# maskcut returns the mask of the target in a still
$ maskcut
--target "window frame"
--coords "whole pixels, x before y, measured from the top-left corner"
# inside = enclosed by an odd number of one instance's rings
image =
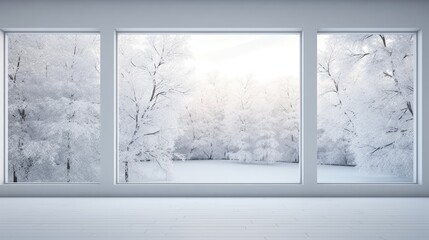
[[[117,184],[116,177],[117,152],[116,147],[117,136],[116,129],[117,85],[116,68],[117,64],[116,43],[117,34],[123,32],[129,32],[130,29],[115,29],[107,31],[100,31],[101,39],[101,130],[102,155],[100,183],[92,183],[88,184],[76,183],[69,184],[65,183],[39,184],[29,183],[0,185],[0,196],[363,196],[405,196],[417,193],[424,189],[421,183],[421,174],[418,174],[419,180],[416,184],[370,184],[366,183],[350,184],[318,184],[316,172],[317,124],[313,116],[317,116],[317,70],[317,34],[322,31],[314,29],[310,31],[303,29],[236,29],[232,28],[224,29],[131,29],[138,32],[203,32],[264,32],[268,31],[301,32],[301,58],[300,137],[300,153],[301,183],[253,184],[230,184],[202,183],[198,184],[190,183],[161,184],[157,183]],[[113,140],[106,136],[107,122],[115,129],[109,134],[114,136]],[[417,87],[418,102],[418,110],[421,110],[421,89]],[[417,84],[421,82],[421,68],[416,68]],[[105,158],[109,152],[105,150],[113,146],[114,155],[107,158]],[[421,39],[421,32],[414,29],[406,29],[417,33],[417,39]],[[421,158],[418,150],[417,158],[419,167],[421,164]],[[112,105],[105,101],[111,100],[112,93],[115,97]],[[417,65],[421,65],[421,54],[418,54]],[[421,124],[421,115],[418,113],[417,125]],[[421,48],[421,41],[417,41],[419,53]],[[108,71],[104,70],[110,66],[116,66]],[[22,28],[14,31],[23,32]],[[421,146],[421,139],[416,143]],[[71,32],[69,28],[62,31]],[[416,135],[422,135],[418,130]],[[376,29],[371,30],[375,32],[380,32]],[[47,31],[45,28],[39,31]],[[108,76],[109,72],[114,74]],[[76,31],[84,31],[80,29]],[[106,79],[110,81],[106,83]]]
[[[5,62],[6,56],[5,52],[6,48],[5,41],[6,36],[4,32],[0,30],[0,75],[3,82],[0,86],[0,90],[2,93],[0,99],[0,106],[2,106],[3,113],[2,114],[0,118],[0,150],[3,154],[3,160],[0,161],[0,186],[4,184],[5,183],[6,175],[6,171],[5,167],[7,163],[6,159],[5,144],[6,135],[5,133],[5,129],[6,123],[5,125],[4,121],[6,118],[6,112],[3,110],[6,110],[5,103],[4,101],[6,97],[5,90],[6,80],[5,82],[6,76],[6,72],[5,70],[6,66]]]
[[[3,47],[3,52],[0,52],[0,56],[3,62],[0,62],[3,66],[4,75],[2,87],[1,91],[4,97],[1,98],[1,102],[4,107],[3,114],[1,119],[2,143],[3,161],[0,162],[2,173],[0,173],[1,181],[0,179],[0,184],[10,185],[29,184],[29,185],[36,184],[44,185],[53,184],[63,184],[67,185],[74,184],[96,184],[100,182],[72,182],[68,183],[64,182],[18,182],[16,183],[7,181],[9,177],[8,172],[8,122],[8,80],[8,39],[7,41],[8,34],[20,33],[29,34],[33,33],[40,34],[62,34],[60,33],[69,34],[98,34],[100,37],[100,32],[94,29],[25,29],[14,29],[7,31],[2,31],[0,28],[0,36],[2,39],[0,43]],[[101,84],[101,74],[99,80]],[[101,45],[101,38],[100,43]],[[101,99],[100,104],[101,106]]]
[[[381,29],[321,29],[317,32],[317,36],[321,35],[338,34],[364,34],[371,33],[378,34],[382,33],[389,34],[399,34],[404,33],[415,34],[415,50],[416,56],[414,56],[415,60],[414,67],[414,78],[413,84],[414,90],[413,94],[414,108],[417,109],[415,116],[413,120],[413,128],[414,132],[413,139],[413,182],[386,182],[372,183],[350,182],[351,183],[343,182],[321,182],[317,181],[317,184],[338,184],[342,185],[344,184],[348,185],[363,184],[373,185],[371,184],[389,185],[402,184],[406,185],[419,184],[421,183],[421,173],[419,173],[421,168],[420,145],[419,131],[420,113],[420,82],[419,71],[420,62],[419,60],[421,55],[420,50],[421,49],[420,44],[421,30],[413,29],[407,29],[395,28],[390,30],[385,28]]]
[[[299,35],[300,46],[299,53],[300,61],[299,90],[300,94],[299,105],[300,112],[299,117],[299,151],[298,149],[299,157],[299,182],[277,183],[177,183],[137,182],[125,183],[119,181],[119,124],[119,114],[115,114],[115,144],[116,142],[115,151],[115,184],[122,185],[135,184],[139,185],[140,184],[195,184],[211,185],[216,184],[291,184],[302,184],[303,169],[301,157],[302,153],[302,132],[301,128],[302,124],[302,97],[301,99],[302,86],[302,30],[298,29],[266,28],[262,29],[230,29],[226,28],[224,29],[120,29],[115,31],[116,38],[115,51],[115,67],[116,71],[115,80],[115,112],[119,113],[119,88],[118,65],[118,38],[120,34],[134,34],[138,35],[151,34],[161,34],[159,35],[171,34],[196,35],[201,34],[214,35],[219,34],[232,35],[249,34],[262,35],[266,34],[279,35]]]

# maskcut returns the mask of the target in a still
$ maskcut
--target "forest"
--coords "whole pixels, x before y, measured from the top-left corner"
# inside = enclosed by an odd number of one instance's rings
[[[299,92],[299,68],[291,69],[291,75],[276,66],[269,65],[260,71],[251,69],[239,59],[251,57],[255,63],[260,64],[265,59],[256,59],[258,49],[246,49],[261,43],[286,44],[288,36],[270,36],[256,37],[245,35],[197,36],[175,35],[119,35],[119,144],[119,155],[120,179],[124,182],[149,180],[155,178],[171,178],[173,161],[224,160],[236,160],[242,163],[261,164],[271,164],[278,162],[299,163],[299,121],[300,117]],[[275,60],[289,57],[286,50],[281,48],[269,50],[262,47],[264,51],[260,57],[267,55]],[[154,162],[157,169],[153,169],[143,162]],[[299,50],[293,49],[294,56],[299,62]],[[207,70],[205,65],[215,65],[215,69]],[[234,56],[233,52],[240,52],[239,56]],[[218,45],[212,42],[218,38]],[[206,63],[203,58],[211,58]],[[210,52],[210,48],[219,50]],[[201,44],[201,49],[194,47]],[[222,65],[228,60],[228,65]]]
[[[8,67],[7,82],[8,136],[7,140],[8,152],[8,182],[97,182],[99,175],[100,149],[99,144],[100,78],[100,39],[98,34],[52,33],[7,33],[7,60]]]
[[[405,177],[412,182],[415,165],[414,160],[415,88],[416,44],[415,33],[350,33],[348,34],[333,34],[319,35],[318,41],[318,160],[320,164],[351,166],[355,166],[361,170],[372,174],[385,173],[400,177]]]
[[[247,68],[247,72],[236,71],[222,65],[224,61],[229,61],[231,68],[238,68],[243,63],[229,59],[240,59],[241,51],[230,49],[227,57],[213,64],[221,65],[214,72],[199,69],[205,65],[188,59],[216,57],[206,52],[198,54],[191,44],[200,44],[191,40],[196,36],[164,35],[131,35],[120,38],[121,85],[120,90],[120,181],[128,182],[131,174],[140,176],[131,181],[143,181],[162,178],[170,179],[174,161],[205,160],[231,160],[255,165],[299,162],[299,111],[300,107],[299,90],[299,74],[286,74],[291,67],[286,62],[300,58],[288,53],[282,61],[286,64],[277,67],[285,72],[274,77],[267,75],[255,75],[255,71],[276,55],[259,59],[258,64]],[[377,33],[364,34],[354,33],[350,34],[320,34],[318,38],[318,165],[323,166],[339,166],[348,168],[319,168],[319,176],[337,181],[359,182],[371,181],[370,176],[380,177],[380,181],[413,181],[414,167],[414,129],[415,33]],[[363,173],[355,179],[340,179],[351,168]],[[207,36],[205,48],[218,48],[210,40]],[[154,169],[144,162],[157,162]],[[259,45],[260,51],[270,51]],[[267,73],[277,69],[265,68]],[[236,174],[246,174],[237,169]],[[284,175],[291,174],[285,169]]]
[[[300,85],[301,79],[300,34],[135,34],[119,33],[117,55],[118,150],[117,165],[118,181],[122,183],[137,182],[300,182]],[[416,35],[412,33],[340,33],[318,35],[317,84],[318,88],[317,103],[317,150],[318,178],[332,182],[412,182],[415,175],[415,137]],[[100,169],[100,36],[94,33],[7,33],[7,182],[97,182]]]

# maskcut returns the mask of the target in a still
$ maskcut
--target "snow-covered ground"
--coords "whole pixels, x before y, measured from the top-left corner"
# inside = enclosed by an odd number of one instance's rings
[[[266,164],[258,164],[242,163],[237,161],[225,160],[193,160],[195,161],[174,162],[174,172],[172,178],[172,182],[209,183],[300,183],[299,170],[299,164],[287,163],[277,163],[272,165]]]
[[[321,183],[409,183],[413,182],[413,178],[399,177],[392,175],[374,172],[367,172],[363,171],[356,167],[337,166],[329,165],[318,165],[318,182]]]
[[[139,169],[130,173],[130,182],[181,183],[300,183],[300,165],[292,163],[258,164],[241,163],[237,161],[229,160],[189,160],[185,161],[174,161],[172,167],[171,174],[166,182],[165,175],[159,172],[157,165],[153,162],[140,163]],[[365,183],[370,182],[372,183],[411,182],[413,179],[401,178],[385,174],[373,173],[366,173],[354,167],[334,166],[322,165],[318,167],[318,182],[323,183]]]
[[[130,182],[172,183],[300,183],[299,164],[286,163],[264,164],[257,164],[243,163],[232,160],[189,160],[185,161],[174,161],[171,169],[171,173],[165,181],[165,175],[154,162],[147,162],[139,163],[138,166],[134,165],[133,170],[129,175]],[[120,182],[123,182],[123,177],[120,173]]]

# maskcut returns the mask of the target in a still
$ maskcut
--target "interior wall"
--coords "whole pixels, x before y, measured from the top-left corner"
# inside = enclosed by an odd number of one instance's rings
[[[429,140],[429,127],[425,127],[423,123],[429,121],[429,109],[424,107],[429,100],[429,95],[421,94],[429,92],[429,83],[422,78],[428,74],[427,63],[429,48],[425,48],[429,40],[425,39],[425,34],[429,27],[429,1],[369,0],[358,1],[350,0],[221,0],[214,1],[204,0],[85,0],[17,0],[1,0],[0,5],[0,29],[6,31],[36,28],[40,30],[82,29],[99,31],[101,35],[101,128],[102,172],[100,184],[73,184],[65,186],[60,184],[42,185],[21,184],[17,185],[0,185],[0,196],[429,196],[429,166],[425,162],[429,157],[429,150],[424,148]],[[178,28],[193,28],[209,30],[215,28],[229,29],[274,28],[302,30],[303,38],[303,72],[302,86],[305,90],[302,95],[302,133],[303,185],[291,184],[260,184],[250,185],[228,184],[213,184],[209,186],[202,184],[173,184],[115,185],[113,180],[115,155],[115,99],[115,51],[115,30],[128,29],[176,29]],[[317,184],[316,154],[317,120],[317,68],[317,30],[390,30],[419,30],[419,103],[419,143],[418,150],[419,160],[418,185],[390,184],[386,185],[374,184]],[[5,64],[0,64],[1,69]]]

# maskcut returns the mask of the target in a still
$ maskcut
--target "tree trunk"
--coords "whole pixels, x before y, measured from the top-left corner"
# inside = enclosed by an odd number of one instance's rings
[[[18,182],[18,179],[16,173],[15,167],[13,167],[13,182],[16,183]]]
[[[67,182],[70,182],[71,181],[70,176],[70,171],[71,167],[70,164],[71,166],[70,159],[69,157],[67,160]]]
[[[129,170],[128,161],[124,161],[125,165],[125,170],[124,168],[125,176],[125,182],[128,183],[129,181]]]
[[[67,137],[66,136],[67,144],[67,152],[66,173],[67,182],[71,182],[71,165],[73,160],[72,157],[71,140],[72,140],[70,136],[71,135],[71,131],[69,129],[66,133]],[[69,84],[73,84],[75,79],[74,78],[74,67],[76,63],[77,49],[77,36],[76,34],[73,50],[73,55],[72,62],[70,68],[71,73],[67,83]],[[75,98],[75,92],[71,91],[70,91],[68,96],[69,100],[69,104],[71,109],[76,99]],[[67,114],[67,119],[69,123],[75,122],[74,121],[74,117],[75,119],[76,112],[72,110],[72,112]]]

